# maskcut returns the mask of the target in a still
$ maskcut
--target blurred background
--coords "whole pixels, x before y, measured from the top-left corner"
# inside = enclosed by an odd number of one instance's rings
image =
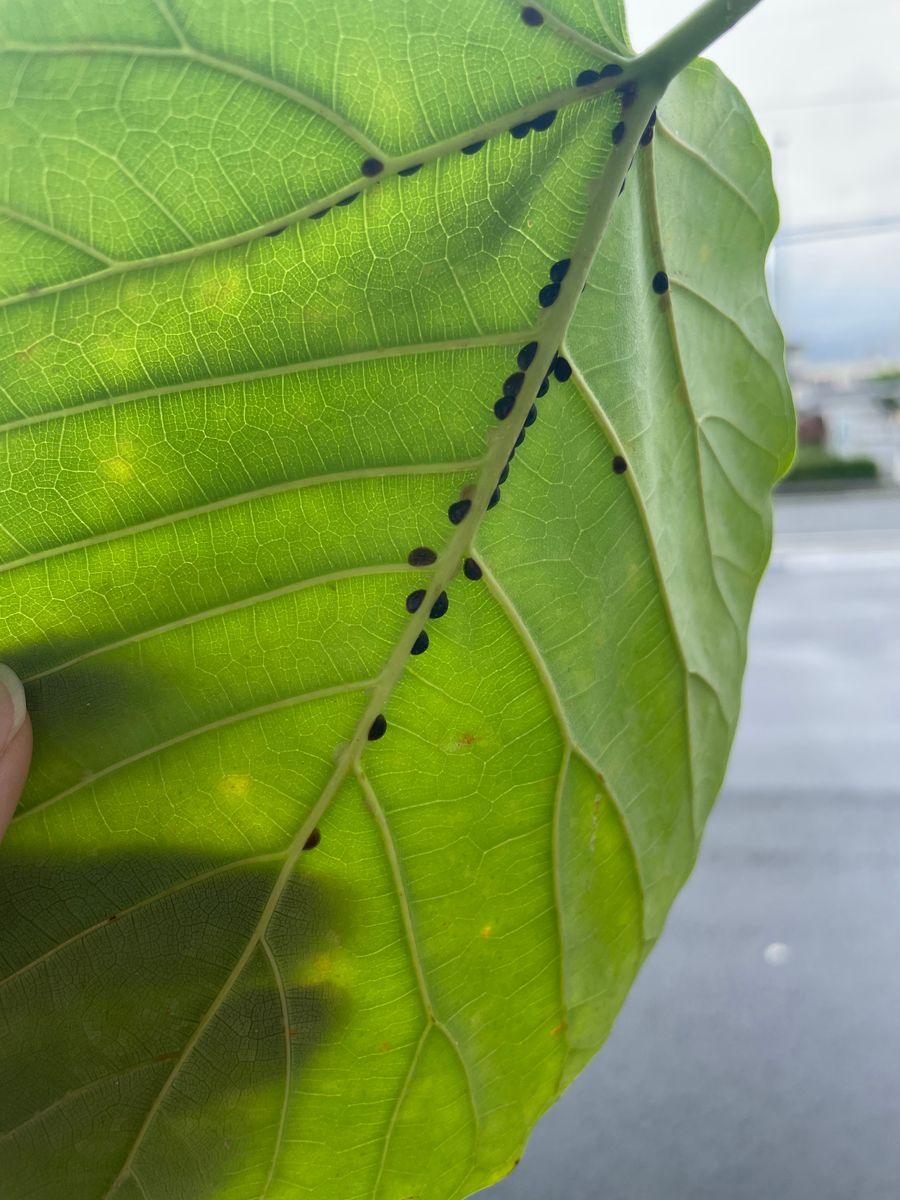
[[[742,88],[772,148],[783,223],[770,261],[770,287],[786,336],[802,444],[795,469],[775,499],[775,546],[752,624],[743,716],[725,788],[709,823],[700,859],[604,1050],[539,1125],[516,1172],[484,1195],[495,1200],[897,1200],[900,1188],[900,285],[900,0],[766,0],[708,54]],[[645,47],[695,6],[692,0],[632,0],[629,13],[634,46]]]

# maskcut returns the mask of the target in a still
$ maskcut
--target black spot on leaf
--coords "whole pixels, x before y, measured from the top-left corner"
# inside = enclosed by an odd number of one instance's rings
[[[504,484],[509,476],[510,466],[508,462],[507,463],[502,470],[498,480],[498,486]]]
[[[654,134],[653,128],[649,125],[648,125],[643,132],[640,139],[640,146],[647,146],[652,142]]]
[[[504,396],[516,397],[521,389],[525,377],[523,372],[519,371],[512,374],[505,379],[502,386],[502,391]]]
[[[498,420],[504,420],[508,417],[514,406],[515,402],[515,397],[511,396],[503,396],[496,401],[493,407],[494,413]]]
[[[539,399],[548,393],[550,384],[549,376],[546,376],[542,381],[536,394]]]
[[[284,225],[266,232],[264,236],[269,237],[274,237],[278,236],[284,232],[288,227]]]
[[[557,283],[561,283],[565,277],[571,264],[571,259],[563,259],[555,263],[550,269],[549,275],[552,282]]]
[[[364,160],[361,165],[361,173],[367,177],[375,177],[383,171],[384,165],[381,161],[373,157],[369,157]]]
[[[410,653],[417,656],[423,653],[428,649],[429,643],[428,635],[423,629],[417,637],[412,645]]]
[[[514,444],[514,449],[519,447],[524,441],[526,436],[526,432],[524,427],[520,432]]]
[[[315,827],[306,840],[303,846],[303,851],[311,850],[318,846],[321,841],[321,832],[318,827]]]
[[[380,739],[386,731],[387,725],[386,719],[383,714],[378,714],[375,718],[370,727],[367,736],[369,741],[375,741]]]
[[[451,523],[457,525],[461,523],[467,515],[471,507],[471,500],[467,499],[462,499],[452,503],[448,509],[448,516]]]
[[[524,371],[529,367],[535,356],[538,346],[537,341],[532,341],[524,346],[519,352],[517,356],[517,365]]]
[[[572,368],[568,360],[561,356],[557,356],[553,366],[553,373],[557,381],[561,382],[565,382],[572,376]]]
[[[414,548],[408,555],[408,563],[412,566],[426,566],[431,565],[437,560],[437,553],[431,548],[422,546]]]
[[[462,148],[462,154],[471,155],[476,153],[482,149],[486,143],[484,139],[470,144]]]
[[[346,206],[353,202],[359,195],[360,193],[357,192],[345,197],[336,203],[340,206]]]
[[[330,210],[330,208],[326,208],[310,215],[310,220],[319,220],[323,218]]]
[[[621,475],[627,471],[627,461],[621,456],[616,455],[613,459],[612,466],[614,473]]]
[[[545,308],[549,307],[555,302],[558,297],[560,289],[560,285],[555,283],[551,283],[544,286],[539,293],[539,302],[541,306]]]
[[[524,423],[524,427],[527,428],[534,424],[538,415],[538,411],[536,405],[532,404],[526,417]]]
[[[493,508],[499,503],[501,497],[501,490],[499,486],[497,486],[492,494],[487,506],[488,511]]]
[[[482,569],[478,563],[473,559],[469,557],[464,560],[463,571],[466,578],[472,581],[477,581],[481,579],[483,574]]]
[[[422,167],[423,164],[419,163],[400,170],[398,174],[405,177],[411,176],[418,172]]]
[[[431,608],[429,615],[431,619],[438,619],[445,615],[449,607],[449,600],[446,592],[442,591],[437,598]]]
[[[520,139],[525,137],[530,132],[532,127],[530,122],[526,121],[513,126],[509,131],[513,138]]]
[[[623,68],[617,64],[611,63],[606,65],[598,72],[592,69],[583,70],[576,78],[576,86],[588,86],[605,78],[616,76],[623,73]]]
[[[667,292],[669,285],[669,278],[665,271],[659,271],[654,276],[652,282],[652,286],[655,293],[661,295]]]
[[[556,118],[557,114],[556,110],[549,110],[531,121],[531,128],[537,132],[544,132],[552,125]]]
[[[614,144],[619,144],[624,136],[626,128],[625,123],[620,121],[613,128],[611,132],[611,139]]]
[[[544,21],[544,17],[538,10],[531,6],[524,6],[521,11],[521,18],[525,25],[532,27],[538,27],[542,25]]]
[[[417,589],[409,594],[406,598],[405,604],[406,610],[410,613],[415,613],[421,605],[426,593],[424,589]]]

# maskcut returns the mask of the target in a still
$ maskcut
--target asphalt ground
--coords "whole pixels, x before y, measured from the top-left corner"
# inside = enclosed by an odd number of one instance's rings
[[[742,718],[725,788],[709,822],[697,869],[677,901],[660,943],[645,966],[605,1047],[538,1127],[516,1172],[483,1194],[489,1200],[892,1200],[900,1199],[900,493],[778,498],[774,554],[754,612]]]

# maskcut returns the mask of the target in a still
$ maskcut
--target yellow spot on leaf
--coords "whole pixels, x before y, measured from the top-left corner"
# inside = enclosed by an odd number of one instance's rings
[[[125,457],[116,456],[105,460],[100,465],[101,472],[105,478],[114,483],[126,484],[135,478],[135,468]]]
[[[237,798],[243,798],[249,793],[253,780],[251,774],[227,774],[222,778],[220,786],[223,793],[230,797]]]

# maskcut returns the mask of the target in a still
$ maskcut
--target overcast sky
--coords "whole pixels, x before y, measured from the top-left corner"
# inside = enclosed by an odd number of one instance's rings
[[[786,240],[777,256],[776,300],[789,340],[800,345],[805,357],[819,362],[875,358],[900,365],[900,0],[763,0],[758,7],[708,52],[743,91],[774,151],[784,234],[826,225],[860,225],[866,235],[798,242]],[[641,49],[697,6],[698,0],[627,0],[632,41]],[[894,223],[889,231],[872,230],[877,220]]]

